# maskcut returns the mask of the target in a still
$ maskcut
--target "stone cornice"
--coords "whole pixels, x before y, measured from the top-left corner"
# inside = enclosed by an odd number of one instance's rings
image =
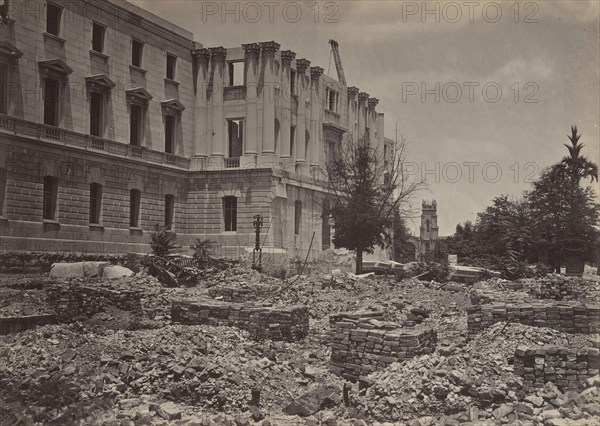
[[[310,67],[311,62],[308,60],[304,58],[301,58],[296,60],[296,66],[297,72],[302,74],[305,73],[306,69],[309,67]]]
[[[258,55],[260,52],[260,44],[258,43],[249,43],[245,44],[242,44],[242,47],[246,55]]]
[[[318,78],[323,74],[324,70],[323,68],[318,66],[315,66],[310,68],[311,76],[314,78]]]
[[[97,8],[107,14],[111,14],[118,20],[128,22],[139,28],[142,28],[172,42],[190,50],[190,51],[194,49],[194,43],[192,39],[179,34],[133,12],[112,2],[97,1],[89,0],[84,0],[85,3],[93,4],[93,7]],[[104,14],[99,14],[96,16],[101,16]]]
[[[369,94],[365,92],[361,92],[358,94],[358,98],[360,102],[366,102],[368,100],[369,96]]]
[[[296,55],[296,53],[290,50],[284,50],[286,51],[282,51],[281,54],[282,62],[287,65],[288,65],[292,62],[291,61],[295,59]]]
[[[375,109],[375,108],[378,104],[379,100],[376,98],[369,98],[368,103],[369,108],[371,109]]]
[[[347,88],[347,93],[349,98],[354,98],[359,92],[359,88],[352,86]]]
[[[221,46],[217,47],[209,48],[210,53],[212,61],[221,61],[225,60],[227,54],[227,50],[224,47]]]
[[[261,42],[259,43],[261,47],[263,54],[273,54],[279,50],[280,46],[280,44],[274,41],[269,41],[265,42]]]
[[[200,49],[192,50],[192,54],[195,59],[200,62],[204,62],[206,63],[209,61],[210,57],[210,53],[209,49],[203,48]]]

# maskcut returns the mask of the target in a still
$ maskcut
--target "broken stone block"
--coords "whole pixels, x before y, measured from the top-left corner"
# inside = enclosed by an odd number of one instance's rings
[[[135,274],[133,271],[125,267],[118,265],[108,265],[103,268],[102,277],[108,279],[112,279],[124,277],[129,277]]]
[[[321,385],[313,390],[306,393],[292,402],[284,408],[284,413],[291,415],[297,415],[303,417],[307,417],[319,411],[327,406],[334,406],[339,404],[341,390],[336,385]]]
[[[506,404],[502,404],[502,405],[493,411],[492,413],[496,419],[501,419],[507,416],[514,411],[514,407],[512,405]]]
[[[162,418],[166,420],[176,420],[181,419],[181,412],[175,403],[170,401],[162,404],[158,407],[157,414]]]

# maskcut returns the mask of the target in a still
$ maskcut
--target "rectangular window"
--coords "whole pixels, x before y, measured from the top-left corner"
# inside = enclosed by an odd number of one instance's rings
[[[0,63],[0,113],[8,113],[8,93],[10,88],[9,85],[9,79],[8,75],[9,69],[7,63]]]
[[[104,42],[106,27],[98,23],[94,22],[92,32],[92,50],[102,53],[104,50]]]
[[[130,191],[130,213],[129,226],[133,228],[139,228],[139,217],[141,198],[141,192],[135,188]]]
[[[337,112],[337,105],[338,93],[333,90],[329,88],[328,88],[326,92],[327,102],[327,107],[330,111]]]
[[[244,85],[244,62],[228,62],[229,74],[229,86],[239,86]]]
[[[142,106],[135,104],[131,104],[130,111],[130,145],[141,146],[142,128]]]
[[[56,216],[56,210],[58,190],[58,178],[51,176],[44,176],[43,201],[43,219],[51,220],[55,220]]]
[[[297,94],[296,93],[296,72],[293,70],[291,70],[290,79],[290,93],[293,95]]]
[[[59,96],[59,81],[51,78],[46,78],[44,82],[44,124],[54,126],[58,126]]]
[[[142,68],[142,63],[143,43],[137,40],[133,40],[132,43],[132,65]]]
[[[103,93],[91,91],[90,94],[90,135],[102,137],[104,132],[103,118],[104,108],[104,98]]]
[[[173,229],[174,218],[175,197],[169,194],[165,196],[165,227],[168,231]]]
[[[102,205],[102,185],[97,183],[92,183],[90,186],[90,200],[89,223],[92,224],[99,224],[100,220]]]
[[[294,233],[299,236],[301,228],[302,212],[302,203],[300,200],[296,200],[298,201],[295,201],[294,210]]]
[[[176,63],[177,57],[173,55],[169,54],[167,54],[166,73],[166,78],[173,80],[175,80]]]
[[[175,128],[176,120],[175,116],[169,115],[165,115],[165,152],[172,154],[174,153],[175,143]]]
[[[293,158],[294,157],[295,139],[295,132],[296,128],[293,126],[291,126],[290,129],[290,151],[289,155]]]
[[[224,219],[225,231],[237,231],[237,198],[232,196],[228,196],[223,198],[223,207]]]
[[[58,36],[60,35],[60,27],[62,11],[62,8],[56,5],[51,3],[47,3],[46,14],[46,32],[53,35]]]
[[[244,135],[243,124],[244,124],[242,119],[238,119],[234,120],[228,120],[228,129],[229,151],[228,156],[231,158],[240,157],[242,156],[243,142],[243,133]]]

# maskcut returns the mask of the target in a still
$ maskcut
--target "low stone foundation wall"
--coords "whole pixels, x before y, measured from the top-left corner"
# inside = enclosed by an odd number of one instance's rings
[[[583,304],[578,302],[557,302],[553,303],[501,303],[471,306],[468,310],[468,330],[470,334],[477,333],[497,322],[512,322],[541,327],[548,327],[571,333],[595,334],[600,332],[600,307],[596,305]]]
[[[356,381],[360,377],[385,368],[393,363],[422,354],[434,352],[436,346],[437,336],[434,330],[422,327],[416,328],[401,328],[395,323],[378,320],[379,313],[365,314],[349,313],[351,314],[338,314],[330,316],[331,338],[331,358],[329,366],[330,371],[350,381]]]
[[[229,302],[242,302],[247,301],[249,296],[250,296],[256,293],[250,288],[236,287],[216,286],[208,289],[208,293],[209,297],[214,298],[221,298],[222,301]]]
[[[83,317],[85,318],[90,317],[99,312],[103,312],[109,307],[113,307],[128,311],[137,312],[141,312],[141,293],[137,290],[128,289],[115,286],[110,286],[103,283],[96,286],[90,284],[68,283],[54,283],[45,287],[48,298],[48,302],[55,313],[58,320],[64,322],[69,322]]]
[[[576,389],[582,387],[587,379],[599,374],[600,364],[600,350],[595,348],[586,348],[582,349],[561,347],[552,347],[534,348],[520,347],[515,350],[514,363],[514,373],[523,377],[525,386],[543,387],[546,382],[552,382],[562,389]]]
[[[249,331],[252,337],[257,340],[268,339],[275,340],[296,341],[308,336],[309,326],[308,308],[299,306],[285,307],[258,306],[212,301],[196,302],[181,300],[171,302],[171,317],[174,322],[193,325],[201,324],[227,326],[234,326]]]
[[[21,332],[35,327],[39,325],[43,325],[50,324],[55,322],[55,316],[52,314],[41,314],[37,315],[22,316],[6,317],[0,317],[0,335],[4,335]]]

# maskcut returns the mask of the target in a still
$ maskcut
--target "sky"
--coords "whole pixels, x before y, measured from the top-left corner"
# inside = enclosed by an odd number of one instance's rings
[[[451,235],[458,223],[476,219],[477,212],[484,210],[494,197],[505,194],[518,199],[544,169],[568,154],[564,146],[572,124],[578,125],[585,146],[583,154],[598,164],[600,160],[600,73],[599,51],[600,2],[594,1],[411,1],[256,1],[252,2],[177,0],[140,0],[133,3],[192,32],[195,40],[207,47],[234,47],[245,43],[274,40],[297,54],[324,68],[328,76],[337,77],[328,41],[334,38],[338,43],[348,86],[356,86],[380,100],[377,110],[385,114],[386,136],[393,139],[402,135],[408,140],[409,173],[427,181],[429,187],[414,200],[418,206],[422,198],[437,200],[439,235]],[[416,231],[419,221],[417,217],[411,226]]]

